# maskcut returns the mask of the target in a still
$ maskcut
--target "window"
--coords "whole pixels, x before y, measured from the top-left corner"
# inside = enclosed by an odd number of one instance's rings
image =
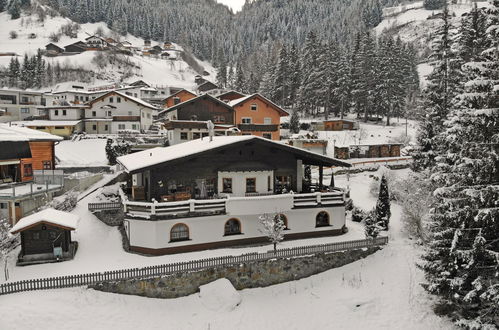
[[[149,113],[147,113],[147,118],[150,119],[151,118],[151,114]]]
[[[272,118],[269,117],[265,117],[264,120],[264,124],[267,125],[271,125],[272,123]]]
[[[224,229],[224,234],[225,236],[230,235],[236,235],[241,234],[241,225],[239,220],[234,218],[233,219],[229,219],[225,224]]]
[[[32,164],[24,164],[23,169],[24,169],[23,174],[24,172],[24,177],[29,177],[33,176],[33,173]]]
[[[281,219],[284,225],[285,229],[289,229],[288,226],[288,221],[287,217],[283,214],[282,213],[280,214],[276,214],[275,219],[274,217],[274,221],[277,221],[280,216],[280,221]]]
[[[28,108],[22,108],[20,109],[21,113],[30,113],[30,109]]]
[[[322,211],[318,213],[316,217],[316,227],[320,227],[329,226],[330,224],[329,215],[327,212],[323,211]]]
[[[258,106],[256,105],[258,104],[251,104],[250,109],[250,110],[255,111],[257,111]]]
[[[213,122],[216,123],[225,123],[225,117],[220,115],[217,115],[213,117]]]
[[[187,240],[189,240],[189,228],[184,224],[175,224],[172,228],[170,232],[170,241],[173,242]]]
[[[28,97],[24,96],[21,97],[21,102],[24,103],[28,103],[29,101]]]
[[[195,139],[199,139],[201,137],[201,133],[197,132],[193,132],[192,134],[192,138],[193,140]]]
[[[55,126],[54,128],[59,130],[64,129],[66,128],[63,126]]]
[[[179,97],[175,97],[173,98],[174,104],[175,105],[176,105],[180,103],[181,103],[181,101]]]
[[[107,123],[104,127],[104,130],[107,131],[108,131],[108,127]]]
[[[39,240],[40,238],[40,233],[38,232],[33,232],[32,235],[32,239],[35,240]]]
[[[268,176],[267,179],[267,183],[268,189],[266,190],[271,191],[272,191],[271,180],[271,176]]]
[[[133,130],[137,130],[138,128],[137,124],[132,124],[132,128]]]
[[[117,97],[117,103],[121,103],[121,98],[119,97]]]
[[[232,178],[224,178],[222,179],[223,189],[223,193],[232,193]]]
[[[125,128],[125,124],[118,124],[118,129],[120,130],[124,130]]]
[[[180,139],[183,140],[188,140],[188,133],[186,132],[181,132],[180,135]]]
[[[202,135],[203,139],[204,137],[208,137],[209,135],[209,133],[205,132],[203,132]]]
[[[96,111],[92,111],[92,116],[95,117],[96,117]]]
[[[137,93],[134,93],[134,97],[137,97]]]
[[[88,103],[89,100],[89,97],[87,96],[86,95],[85,99]]]
[[[67,110],[62,110],[62,115],[65,116],[67,115]]]
[[[263,138],[270,139],[272,139],[272,134],[270,133],[264,133],[262,134]]]
[[[58,116],[59,115],[59,111],[57,110],[55,110],[54,113],[55,116]]]
[[[113,103],[114,102],[114,98],[112,97],[110,97],[109,100],[110,103]]]
[[[0,203],[0,209],[7,209],[8,208],[8,204],[6,203]]]
[[[132,111],[128,111],[128,116],[132,116],[133,114],[133,112]]]
[[[246,178],[246,193],[255,193],[256,191],[256,178]]]
[[[92,130],[95,131],[97,130],[97,125],[93,124],[95,125],[92,125]]]
[[[57,232],[53,231],[49,231],[48,236],[50,237],[48,238],[52,240],[56,239],[57,235]]]
[[[248,117],[243,117],[242,120],[242,124],[251,124],[252,122],[252,118]]]

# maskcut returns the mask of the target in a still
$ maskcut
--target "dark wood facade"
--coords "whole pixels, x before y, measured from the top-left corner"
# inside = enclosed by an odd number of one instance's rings
[[[189,120],[206,121],[210,120],[215,123],[234,125],[234,109],[225,103],[215,98],[208,95],[203,95],[168,109],[168,111],[172,111],[177,110],[176,120]]]
[[[71,234],[70,230],[57,227],[51,224],[40,223],[35,226],[21,232],[21,245],[22,249],[21,253],[23,256],[37,254],[53,253],[54,247],[61,247],[63,252],[69,252],[71,243]]]

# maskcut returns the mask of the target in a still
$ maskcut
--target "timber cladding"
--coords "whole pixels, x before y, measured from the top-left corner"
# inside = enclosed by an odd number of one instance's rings
[[[54,141],[33,141],[29,142],[32,158],[25,158],[21,159],[21,175],[24,181],[32,180],[32,173],[29,173],[29,166],[25,167],[24,165],[31,165],[32,170],[54,169],[55,156],[54,145]]]

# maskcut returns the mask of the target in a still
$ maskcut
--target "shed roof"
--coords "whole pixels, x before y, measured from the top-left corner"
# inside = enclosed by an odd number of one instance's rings
[[[174,161],[186,160],[204,153],[208,153],[238,145],[252,142],[266,145],[292,153],[311,165],[338,166],[350,167],[350,164],[342,161],[278,142],[252,135],[245,135],[241,136],[215,136],[211,142],[209,138],[199,139],[167,147],[160,147],[119,157],[118,162],[125,167],[125,170],[130,173],[136,173],[149,168],[161,166]]]
[[[25,217],[19,220],[13,227],[10,231],[11,234],[15,234],[22,231],[26,230],[32,227],[42,223],[49,224],[61,228],[68,230],[75,230],[79,221],[79,216],[70,213],[57,210],[49,208]]]

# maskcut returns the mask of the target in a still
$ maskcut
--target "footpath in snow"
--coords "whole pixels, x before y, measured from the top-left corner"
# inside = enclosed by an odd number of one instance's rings
[[[400,207],[392,203],[392,217],[389,235],[391,243],[382,250],[362,260],[304,279],[268,287],[240,291],[241,304],[230,310],[215,310],[208,308],[198,294],[176,299],[164,300],[104,293],[82,288],[65,289],[22,293],[3,296],[0,320],[0,329],[97,329],[242,329],[405,329],[454,329],[448,320],[437,317],[431,310],[431,301],[420,285],[423,280],[422,273],[415,265],[421,250],[402,232],[400,220]],[[80,228],[79,237],[82,247],[74,261],[52,265],[17,267],[15,272],[11,269],[12,277],[25,278],[41,274],[49,276],[59,273],[138,265],[166,261],[166,257],[148,258],[120,252],[119,243],[120,238],[116,229],[105,226],[87,213],[85,202],[74,211],[84,217],[85,224]],[[367,210],[372,208],[376,201],[369,193],[370,173],[361,173],[351,176],[350,184],[352,197],[357,205]],[[207,255],[215,256],[227,251],[223,249],[201,252],[196,257]],[[167,257],[183,261],[193,257],[193,253]],[[346,185],[345,176],[336,178],[339,185]],[[396,172],[404,176],[406,170]],[[95,238],[85,238],[89,234]],[[350,229],[355,224],[349,223]]]

